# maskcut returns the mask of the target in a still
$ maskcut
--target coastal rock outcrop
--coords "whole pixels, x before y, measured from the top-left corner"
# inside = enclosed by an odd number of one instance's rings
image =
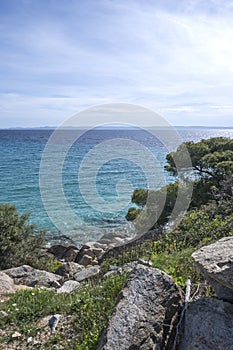
[[[201,248],[192,254],[192,256],[200,269],[202,270],[206,278],[213,287],[218,297],[221,299],[233,302],[233,236],[227,237],[221,239],[215,243]]]
[[[46,271],[42,270],[35,269],[28,265],[23,265],[21,266],[5,270],[3,272],[13,279],[15,284],[18,285],[25,285],[31,287],[39,286],[50,287],[56,287],[54,288],[60,287],[60,283],[62,280],[62,276],[57,275]]]
[[[181,347],[181,350],[224,350],[233,350],[233,304],[213,298],[204,297],[190,304],[186,312],[184,327],[184,334]]]
[[[143,350],[162,349],[171,349],[175,338],[178,317],[182,304],[182,294],[179,288],[167,274],[157,269],[138,264],[131,273],[129,278],[124,288],[119,294],[113,314],[109,322],[107,327],[100,337],[97,350],[118,350],[139,349]]]
[[[48,252],[54,255],[54,257],[58,260],[70,261],[69,262],[75,261],[77,255],[79,251],[79,249],[74,245],[65,246],[60,244],[56,244],[58,245],[54,245],[49,248],[48,247]]]

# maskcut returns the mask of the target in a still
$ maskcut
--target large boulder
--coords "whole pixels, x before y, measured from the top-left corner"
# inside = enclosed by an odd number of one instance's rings
[[[97,350],[128,350],[139,349],[144,350],[161,349],[172,349],[174,342],[178,317],[182,304],[182,294],[179,288],[167,274],[157,269],[148,267],[139,264],[132,272],[124,288],[119,294],[113,314],[109,322],[107,327],[100,337]]]
[[[31,287],[39,286],[50,287],[59,287],[59,284],[62,280],[62,276],[57,275],[46,271],[35,269],[30,266],[26,265],[25,265],[20,266],[2,271],[13,279],[15,284],[19,284],[24,285]]]
[[[227,237],[221,239],[215,243],[201,248],[197,251],[192,254],[192,256],[199,267],[203,272],[206,278],[213,287],[218,297],[225,300],[233,302],[233,236]]]
[[[233,350],[233,305],[227,302],[213,298],[207,298],[205,297],[190,304],[186,312],[184,327],[184,334],[181,347],[181,350]]]
[[[1,271],[0,272],[0,294],[12,293],[15,292],[14,283],[13,279],[10,277],[5,273]]]

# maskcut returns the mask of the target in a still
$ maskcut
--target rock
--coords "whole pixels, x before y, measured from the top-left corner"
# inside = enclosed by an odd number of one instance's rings
[[[31,337],[30,336],[27,340],[27,344],[29,344],[33,342],[33,338]]]
[[[68,278],[72,278],[75,273],[83,269],[85,267],[81,265],[74,262],[65,262],[56,270],[56,274],[57,274],[63,277]]]
[[[88,255],[84,255],[79,261],[79,264],[85,266],[87,266],[91,264],[93,260],[93,257],[92,257]]]
[[[100,273],[100,269],[99,265],[96,265],[82,270],[78,272],[74,275],[74,279],[79,282],[80,282],[86,279],[94,276]]]
[[[107,249],[105,249],[105,251],[98,259],[99,264],[100,264],[106,259],[110,257],[117,257],[128,249],[130,249],[145,241],[149,240],[153,240],[154,241],[158,239],[160,235],[163,231],[161,227],[157,229],[148,231],[145,233],[136,235],[135,237],[129,239],[128,237],[124,239],[124,243],[123,244],[113,245],[113,247],[110,243],[106,243],[108,244]],[[99,242],[103,243],[102,242],[101,239]]]
[[[75,246],[70,246],[66,248],[68,249],[64,252],[64,253],[62,257],[65,261],[71,262],[76,260],[76,257],[79,251],[79,249]]]
[[[99,249],[87,246],[88,245],[84,245],[79,251],[76,257],[75,262],[81,265],[86,266],[92,264],[93,260],[96,260],[97,258],[100,254],[96,255],[95,251],[97,250],[97,253]]]
[[[119,294],[113,314],[105,330],[101,335],[97,347],[98,350],[133,350],[172,349],[178,320],[178,315],[182,305],[182,294],[179,288],[169,276],[163,272],[157,269],[147,267],[142,265],[138,265],[131,274],[124,288]]]
[[[0,318],[7,318],[8,316],[8,315],[5,311],[1,310],[0,311]]]
[[[23,337],[22,336],[22,334],[16,331],[16,333],[15,331],[12,335],[12,339],[15,339]]]
[[[184,334],[181,346],[181,350],[228,350],[233,350],[233,305],[227,302],[213,298],[209,298],[202,298],[190,304],[186,312],[184,327]]]
[[[215,243],[201,248],[197,251],[192,254],[192,256],[199,267],[203,272],[206,278],[213,287],[218,297],[225,300],[233,302],[233,237],[227,237],[221,239]]]
[[[78,247],[73,245],[68,246],[64,246],[59,244],[57,245],[55,245],[49,248],[48,247],[48,252],[53,254],[57,260],[61,260],[63,259],[66,261],[75,261],[77,255],[79,251]]]
[[[79,282],[73,280],[69,280],[65,282],[61,288],[57,289],[57,293],[67,293],[69,294],[76,290],[80,288],[80,286],[81,286]]]
[[[17,284],[23,284],[30,287],[40,286],[49,287],[53,287],[54,283],[58,282],[58,283],[62,281],[62,277],[60,276],[46,271],[40,270],[35,269],[30,266],[26,265],[22,265],[22,266],[5,270],[4,269],[4,273],[14,279],[14,283]]]
[[[53,254],[55,257],[55,258],[59,260],[62,259],[62,258],[64,254],[67,249],[67,247],[59,244],[58,245],[54,245],[48,248],[48,252]]]
[[[0,272],[0,294],[12,293],[15,292],[14,286],[14,282],[12,278],[5,273],[1,271]]]
[[[48,324],[51,330],[51,333],[55,333],[56,327],[62,315],[58,314],[53,315],[50,319],[49,318]]]
[[[85,243],[85,246],[84,244],[85,249],[100,248],[104,250],[108,249],[107,248],[107,245],[99,243],[100,242],[91,242],[93,241]]]

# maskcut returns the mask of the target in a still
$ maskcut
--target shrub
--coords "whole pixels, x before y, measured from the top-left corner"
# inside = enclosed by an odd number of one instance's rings
[[[15,206],[7,204],[0,204],[0,269],[5,269],[17,266],[24,264],[28,264],[34,260],[35,261],[38,255],[41,248],[45,241],[45,232],[41,231],[35,232],[35,226],[28,223],[29,214],[19,215],[16,210]]]

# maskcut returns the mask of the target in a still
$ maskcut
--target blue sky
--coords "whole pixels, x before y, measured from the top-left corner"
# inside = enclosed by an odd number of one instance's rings
[[[151,109],[165,117],[172,125],[196,125],[233,126],[233,1],[227,0],[102,0],[0,0],[0,122],[0,127],[57,125],[79,111],[97,104],[122,102],[138,104]]]

